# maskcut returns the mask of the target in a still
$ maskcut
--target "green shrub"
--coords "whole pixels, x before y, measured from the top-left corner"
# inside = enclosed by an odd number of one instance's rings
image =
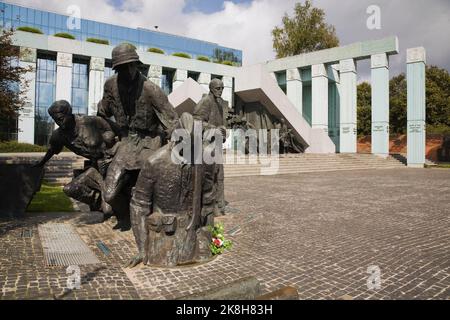
[[[20,143],[16,141],[0,141],[0,153],[14,153],[35,152],[45,152],[47,151],[47,147],[25,143]]]
[[[198,55],[197,60],[201,61],[210,62],[210,59],[208,57],[204,56],[199,56]]]
[[[442,124],[438,125],[428,125],[427,123],[426,129],[426,133],[429,134],[449,135],[450,135],[450,127],[446,125]]]
[[[232,248],[232,242],[229,240],[225,239],[224,234],[224,228],[223,223],[218,223],[213,226],[215,227],[209,226],[208,225],[209,232],[210,232],[212,236],[212,240],[209,246],[212,254],[215,255],[222,254],[224,251]]]
[[[109,41],[104,39],[92,38],[87,38],[86,41],[89,42],[100,44],[109,45]]]
[[[32,27],[26,26],[20,26],[22,27],[18,27],[17,30],[27,32],[39,34],[43,34],[43,33],[40,29]]]
[[[221,64],[231,66],[233,66],[233,63],[230,61],[222,61]]]
[[[191,56],[190,55],[186,53],[178,52],[179,53],[174,53],[171,55],[178,57],[184,58],[191,59]]]
[[[159,54],[165,54],[165,53],[162,49],[158,48],[150,48],[146,51]]]
[[[55,33],[53,36],[55,37],[59,37],[73,40],[77,39],[72,34],[61,32],[63,33]]]

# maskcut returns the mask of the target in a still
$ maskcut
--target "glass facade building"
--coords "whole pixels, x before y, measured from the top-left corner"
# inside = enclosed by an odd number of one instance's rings
[[[0,2],[0,27],[13,28],[15,29],[22,26],[26,26],[38,28],[46,35],[53,35],[56,33],[64,32],[72,34],[77,40],[84,41],[88,38],[94,38],[108,40],[110,45],[114,46],[123,42],[128,42],[134,44],[140,51],[145,51],[149,48],[156,47],[162,49],[167,54],[171,54],[177,52],[182,52],[190,54],[194,58],[200,56],[206,56],[212,59],[227,60],[241,64],[242,62],[242,51],[235,49],[224,47],[214,43],[140,28],[136,29],[104,23],[90,20],[82,19],[79,27],[71,22],[68,16],[20,6],[3,2]]]
[[[34,27],[42,31],[45,35],[16,33],[17,37],[14,41],[20,54],[20,63],[31,67],[26,76],[32,81],[34,89],[28,88],[27,97],[30,101],[25,111],[19,114],[19,118],[0,122],[0,138],[42,145],[48,145],[51,134],[55,127],[54,120],[48,115],[48,108],[57,99],[65,99],[70,103],[74,114],[96,114],[98,102],[102,99],[105,81],[116,73],[112,68],[111,53],[112,47],[99,44],[85,46],[74,40],[74,47],[66,46],[68,40],[52,37],[55,33],[66,32],[75,36],[81,42],[90,37],[108,40],[111,46],[124,42],[134,43],[140,52],[152,47],[162,48],[167,56],[172,52],[186,52],[194,58],[200,55],[210,57],[212,61],[228,60],[240,63],[242,55],[241,51],[222,47],[216,44],[143,29],[133,29],[81,19],[80,28],[73,30],[66,25],[70,17],[53,13],[20,6],[0,1],[0,28]],[[220,63],[195,61],[185,64],[178,58],[166,56],[162,60],[146,61],[138,67],[140,72],[157,85],[168,95],[187,78],[191,78],[203,85],[207,79],[222,78],[226,73],[228,86],[224,94],[228,101],[232,102],[232,79],[230,67]]]

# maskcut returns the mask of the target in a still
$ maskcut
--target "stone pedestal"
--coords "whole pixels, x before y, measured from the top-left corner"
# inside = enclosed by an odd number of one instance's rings
[[[103,96],[104,78],[105,58],[92,57],[90,61],[89,76],[89,86],[88,109],[88,115],[97,115],[97,105]]]

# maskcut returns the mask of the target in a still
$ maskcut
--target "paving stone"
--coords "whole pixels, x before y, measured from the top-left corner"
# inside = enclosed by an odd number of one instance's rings
[[[239,224],[242,232],[228,237],[235,243],[231,251],[205,264],[192,267],[160,268],[141,266],[124,270],[123,265],[137,253],[132,232],[112,230],[113,222],[80,224],[79,214],[34,214],[17,221],[0,221],[0,299],[170,299],[197,293],[249,276],[255,276],[261,283],[261,293],[266,294],[286,286],[292,286],[298,290],[300,299],[338,299],[344,297],[356,299],[450,299],[450,240],[447,233],[450,228],[448,197],[450,190],[450,170],[426,169],[406,169],[402,170],[372,170],[252,177],[226,178],[226,198],[238,212],[218,218],[228,231]],[[81,237],[100,260],[101,264],[80,266],[82,289],[73,291],[67,289],[66,267],[46,267],[37,228],[38,224],[47,222],[71,223]],[[367,289],[368,270],[369,266],[378,266],[381,272],[381,289],[373,290]],[[100,240],[112,251],[107,257],[96,247]],[[31,238],[20,238],[22,228],[33,231]]]

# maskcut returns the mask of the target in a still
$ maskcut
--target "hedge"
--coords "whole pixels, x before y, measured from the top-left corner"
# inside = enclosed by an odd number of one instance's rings
[[[31,144],[25,143],[20,143],[16,141],[0,141],[0,153],[14,153],[35,152],[46,152],[48,147]]]
[[[20,26],[22,27],[18,27],[17,30],[27,32],[39,34],[43,34],[43,33],[40,29],[32,27],[26,26]]]
[[[165,53],[162,49],[156,48],[150,48],[146,51],[159,54],[165,54]]]
[[[89,42],[100,44],[109,45],[109,41],[104,39],[92,38],[87,38],[86,41]]]
[[[174,53],[171,55],[178,57],[184,58],[191,59],[191,56],[190,55],[186,53],[178,52],[179,53]]]
[[[230,61],[222,61],[221,64],[231,66],[233,66],[233,63]]]
[[[56,33],[52,36],[57,37],[59,37],[73,40],[77,39],[72,34],[66,33],[62,32],[64,33]]]
[[[208,57],[204,56],[199,56],[198,55],[197,60],[201,61],[210,62],[210,59]]]

